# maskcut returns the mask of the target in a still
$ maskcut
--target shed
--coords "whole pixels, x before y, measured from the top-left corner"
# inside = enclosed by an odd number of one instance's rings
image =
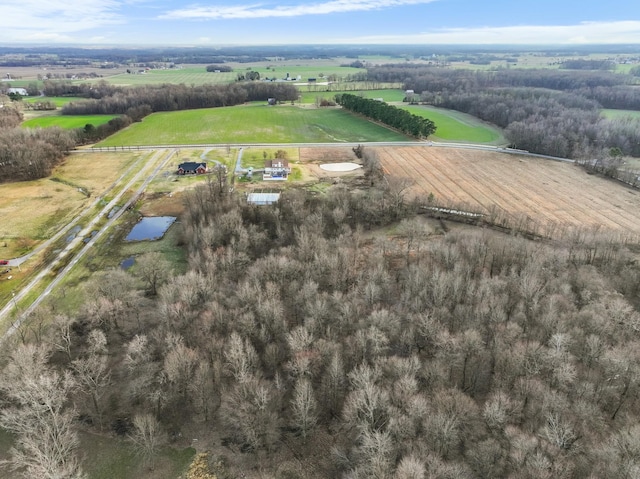
[[[260,205],[270,205],[278,202],[281,193],[249,193],[247,196],[247,201],[249,204]]]

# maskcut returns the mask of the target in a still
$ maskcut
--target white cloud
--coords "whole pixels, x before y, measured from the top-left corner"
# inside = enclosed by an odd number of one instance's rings
[[[417,44],[429,43],[438,44],[542,44],[546,45],[557,44],[630,44],[640,43],[640,21],[615,21],[613,22],[585,22],[575,25],[566,25],[544,26],[528,25],[501,27],[456,28],[441,29],[422,33],[402,35],[382,35],[343,39],[338,42],[358,43]]]
[[[242,19],[276,17],[293,17],[311,15],[322,15],[327,14],[377,10],[401,6],[431,3],[437,0],[331,0],[327,2],[296,5],[285,5],[265,6],[261,4],[254,4],[234,6],[192,6],[170,11],[160,16],[161,19]]]
[[[88,30],[110,24],[119,23],[123,21],[118,12],[124,2],[117,0],[3,0],[2,11],[0,18],[0,41],[27,41],[48,40],[60,42],[70,40],[68,34]]]

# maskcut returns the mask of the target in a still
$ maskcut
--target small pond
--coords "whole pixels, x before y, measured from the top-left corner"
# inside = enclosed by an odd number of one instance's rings
[[[125,241],[157,240],[161,238],[177,218],[170,216],[160,216],[158,217],[143,217],[132,229],[125,239]]]
[[[125,259],[120,263],[120,267],[124,270],[127,270],[134,265],[135,261],[135,258],[132,256]]]

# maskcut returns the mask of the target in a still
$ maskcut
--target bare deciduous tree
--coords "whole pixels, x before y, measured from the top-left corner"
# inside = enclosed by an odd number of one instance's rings
[[[159,449],[162,445],[165,439],[165,435],[161,425],[154,415],[147,413],[134,415],[133,422],[133,431],[129,437],[134,444],[137,453],[143,458],[145,462],[150,462],[157,453]]]
[[[316,425],[318,418],[317,412],[318,408],[313,389],[309,380],[305,378],[300,378],[296,383],[293,397],[291,403],[293,416],[292,421],[294,425],[299,431],[305,442],[307,437]]]
[[[0,388],[9,402],[0,412],[0,425],[17,436],[16,442],[11,451],[11,459],[4,462],[21,477],[30,478],[59,479],[64,478],[78,479],[83,477],[75,452],[78,445],[78,438],[73,425],[74,412],[66,407],[68,395],[76,385],[70,372],[60,374],[52,370],[48,363],[49,353],[41,346],[21,345],[12,353],[11,360],[3,372]]]
[[[395,472],[394,479],[424,479],[426,472],[425,463],[413,455],[409,455],[402,458]]]
[[[83,391],[91,398],[92,404],[99,423],[102,424],[103,407],[102,400],[107,391],[107,387],[111,384],[111,373],[108,367],[106,355],[98,354],[93,353],[73,361],[72,366],[76,376],[78,384]]]
[[[234,331],[231,335],[224,353],[227,368],[237,382],[243,382],[251,379],[257,371],[258,361],[257,353],[247,338],[243,340],[238,333]]]
[[[153,296],[157,294],[158,289],[172,274],[170,262],[166,261],[161,253],[157,252],[150,252],[142,255],[135,259],[135,266],[133,270],[134,275],[140,278],[147,286],[149,294]]]

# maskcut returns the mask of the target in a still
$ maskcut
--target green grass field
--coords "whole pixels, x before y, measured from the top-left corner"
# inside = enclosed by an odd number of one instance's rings
[[[51,102],[55,104],[59,108],[73,101],[80,101],[85,100],[85,98],[75,97],[54,97],[36,96],[34,97],[25,97],[21,100],[26,103]]]
[[[604,117],[609,119],[626,118],[640,118],[640,111],[632,110],[624,110],[608,109],[604,109],[600,111]]]
[[[96,146],[118,146],[192,144],[284,143],[325,142],[408,141],[408,137],[357,117],[338,109],[310,109],[287,106],[270,107],[264,104],[253,104],[242,106],[193,110],[153,114],[147,117],[140,123],[136,123],[101,142]]]
[[[301,103],[306,104],[314,104],[317,98],[323,98],[332,100],[336,94],[345,93],[361,96],[365,98],[381,98],[386,102],[401,102],[405,96],[404,90],[394,89],[384,89],[345,91],[320,91],[316,92],[312,91],[304,91],[305,87],[301,87]]]
[[[415,105],[399,105],[399,107],[407,110],[413,114],[427,118],[433,121],[437,127],[436,133],[429,138],[436,140],[488,144],[493,144],[497,145],[506,143],[506,141],[498,128],[488,125],[477,118],[470,115],[455,111]]]
[[[106,123],[119,115],[56,115],[41,116],[24,121],[21,126],[25,128],[43,128],[55,126],[68,129],[79,128],[84,128],[88,123],[97,126]]]
[[[235,66],[233,72],[206,72],[206,65],[190,66],[183,68],[150,70],[143,74],[130,74],[124,73],[101,78],[94,81],[104,80],[115,85],[137,85],[171,83],[176,84],[194,85],[228,83],[236,81],[238,75],[250,70],[259,72],[262,79],[268,78],[285,79],[288,72],[290,78],[295,79],[299,76],[302,82],[311,77],[321,81],[332,75],[339,80],[363,70],[349,67],[341,67],[337,65],[281,65],[277,63],[263,62],[259,64]],[[88,80],[78,80],[80,84]]]

